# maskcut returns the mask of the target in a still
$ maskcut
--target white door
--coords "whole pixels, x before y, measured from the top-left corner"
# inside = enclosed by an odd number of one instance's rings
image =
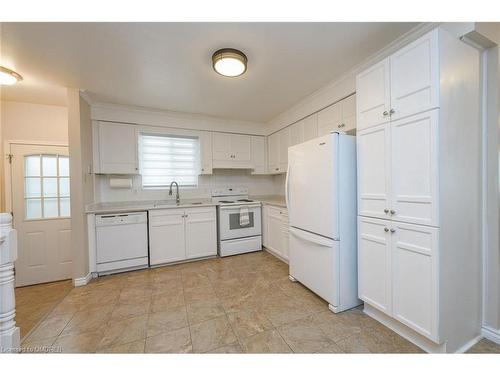
[[[356,100],[357,112],[357,128],[359,130],[380,124],[389,121],[390,101],[390,66],[389,57],[358,75],[356,79],[356,88],[357,96]]]
[[[439,107],[439,94],[438,31],[437,29],[416,40],[394,54],[390,57],[391,81],[391,108],[392,112],[391,117],[392,120],[398,119],[434,108]]]
[[[303,142],[316,138],[318,135],[318,114],[313,114],[302,120],[303,134]]]
[[[202,132],[199,137],[200,149],[200,174],[204,175],[208,175],[212,174],[212,134],[209,132]]]
[[[438,244],[438,229],[425,226],[413,225],[402,223],[391,223],[393,286],[393,317],[413,329],[436,342],[439,342],[437,329],[438,321],[438,262],[437,248]]]
[[[288,128],[284,128],[278,133],[279,135],[279,171],[284,173],[287,169],[288,161],[288,148],[290,145],[290,129]]]
[[[231,141],[231,135],[229,134],[218,133],[214,133],[212,138],[213,142],[212,146],[213,158],[215,160],[228,161],[233,160],[232,156]]]
[[[286,260],[290,259],[289,258],[289,222],[288,215],[284,212],[281,213],[282,225],[282,244],[283,242],[282,257]]]
[[[16,278],[16,286],[21,286],[72,278],[71,230],[70,209],[69,167],[68,148],[60,146],[27,145],[13,144],[11,148],[12,160],[11,170],[12,182],[12,203],[14,219],[13,225],[18,232],[18,259],[15,264]]]
[[[356,95],[352,95],[341,101],[342,113],[342,125],[340,130],[346,132],[351,130],[356,129]]]
[[[334,156],[338,154],[338,134],[334,133],[294,146],[289,150],[290,162],[288,173],[288,184],[287,189],[289,206],[288,211],[291,226],[330,238],[338,238],[338,224],[337,220],[338,210],[338,189],[336,181],[338,158]]]
[[[304,124],[303,124],[305,120],[301,120],[291,126],[290,127],[290,146],[291,146],[302,143],[304,140]]]
[[[339,251],[339,241],[335,241],[304,231],[294,228],[290,228],[290,254],[289,258],[290,266],[290,275],[299,281],[332,305],[339,306],[339,273],[340,267],[339,260],[340,256]]]
[[[342,110],[340,102],[332,105],[324,109],[318,113],[318,135],[321,136],[329,134],[330,132],[339,130],[341,128],[342,120]]]
[[[217,255],[217,235],[216,212],[214,207],[209,207],[207,208],[201,208],[187,209],[185,212],[185,227],[186,243],[186,258],[197,258]]]
[[[269,241],[270,241],[269,220],[269,206],[263,204],[262,209],[262,242],[264,247],[269,248],[270,246]]]
[[[251,161],[251,137],[244,135],[231,135],[231,149],[234,160],[242,162],[242,161],[249,162]]]
[[[275,207],[269,207],[268,210],[267,222],[268,222],[268,247],[275,252],[280,256],[284,257],[284,246],[285,246],[283,234],[283,224],[281,215],[279,209]]]
[[[358,211],[359,215],[373,217],[386,218],[390,218],[390,171],[391,167],[390,144],[390,123],[387,123],[357,132],[358,191]]]
[[[438,165],[437,146],[439,109],[412,116],[391,123],[391,157],[392,161],[391,178],[391,194],[392,198],[391,209],[392,219],[411,223],[437,226],[439,221],[438,214]]]
[[[266,137],[262,136],[251,136],[251,151],[252,163],[253,167],[252,174],[267,174],[267,166],[266,159],[267,161]]]
[[[184,209],[168,209],[166,210],[160,210],[150,211],[149,225],[150,225],[149,235],[150,247],[150,264],[155,265],[183,260],[186,259],[185,242]]]
[[[133,126],[115,123],[99,122],[99,143],[100,173],[130,174],[134,174],[138,173],[138,151],[137,153],[138,141],[136,127]]]
[[[391,287],[392,283],[391,272],[391,251],[390,234],[391,222],[387,220],[374,219],[359,217],[358,220],[358,284],[359,298],[387,314],[391,315]]]
[[[268,153],[269,173],[279,173],[279,156],[280,148],[279,150],[280,144],[279,133],[274,133],[268,137]]]

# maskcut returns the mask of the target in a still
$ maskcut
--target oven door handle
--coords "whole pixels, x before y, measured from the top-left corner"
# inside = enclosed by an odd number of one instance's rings
[[[260,208],[261,206],[260,204],[257,204],[253,205],[248,205],[240,206],[234,205],[236,206],[219,206],[219,208],[221,211],[224,210],[239,210],[241,206],[242,207],[245,207],[250,209],[251,208]]]

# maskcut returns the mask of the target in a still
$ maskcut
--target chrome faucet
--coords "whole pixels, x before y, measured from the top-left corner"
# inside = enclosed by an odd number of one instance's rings
[[[176,204],[179,205],[180,203],[179,186],[177,182],[176,181],[172,181],[170,185],[169,194],[170,195],[172,195],[173,191],[172,192],[172,187],[175,183],[176,187]]]

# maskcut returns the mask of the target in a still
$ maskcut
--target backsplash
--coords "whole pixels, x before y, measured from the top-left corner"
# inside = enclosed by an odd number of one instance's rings
[[[285,179],[284,175],[269,176],[265,175],[251,175],[249,170],[215,170],[213,175],[199,176],[198,186],[194,188],[186,187],[180,189],[181,198],[189,199],[192,198],[210,198],[212,189],[220,187],[232,186],[245,187],[249,189],[249,195],[284,195],[284,183]],[[153,200],[168,199],[168,189],[141,189],[141,176],[125,176],[103,175],[96,175],[95,186],[95,202],[111,202],[141,200]],[[113,178],[132,178],[132,188],[110,188],[110,180]]]

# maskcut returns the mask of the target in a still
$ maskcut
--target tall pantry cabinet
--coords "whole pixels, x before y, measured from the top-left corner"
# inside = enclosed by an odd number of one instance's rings
[[[358,224],[358,262],[359,296],[365,303],[365,312],[390,327],[429,352],[453,352],[463,350],[480,334],[480,265],[481,261],[479,232],[480,156],[479,83],[479,52],[438,27],[357,76]]]

